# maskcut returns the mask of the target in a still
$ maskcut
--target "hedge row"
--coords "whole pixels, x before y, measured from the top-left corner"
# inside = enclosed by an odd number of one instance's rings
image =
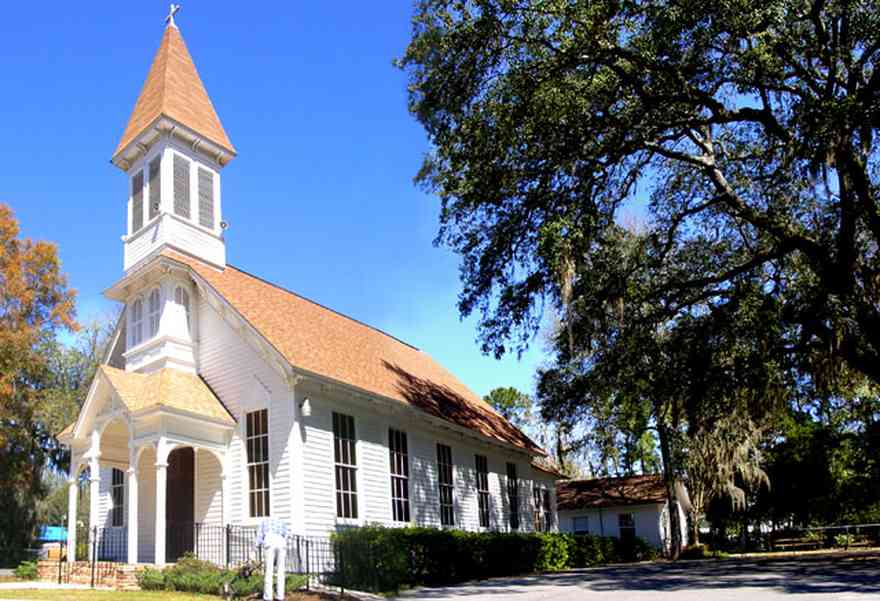
[[[263,574],[258,565],[246,565],[236,570],[223,569],[211,563],[187,555],[180,559],[176,564],[163,569],[147,568],[138,574],[138,584],[144,590],[153,590],[176,591],[225,596],[226,588],[232,597],[248,597],[263,592]],[[287,575],[286,590],[291,591],[299,588],[305,583],[305,576]]]
[[[610,563],[651,559],[657,557],[657,551],[639,538],[625,545],[615,538],[557,533],[478,533],[430,528],[387,528],[379,526],[367,526],[345,530],[333,535],[338,560],[336,583],[348,588],[378,592],[395,592],[406,586],[451,584],[483,578],[552,571]]]

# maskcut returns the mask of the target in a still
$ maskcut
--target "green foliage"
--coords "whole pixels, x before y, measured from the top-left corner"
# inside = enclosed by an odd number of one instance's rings
[[[23,561],[15,568],[14,573],[17,578],[23,580],[36,580],[38,577],[38,569],[36,561]]]
[[[484,400],[509,421],[520,428],[527,425],[531,413],[532,401],[528,396],[517,389],[513,387],[499,387],[492,390],[484,396]]]
[[[834,536],[834,546],[841,548],[847,548],[853,545],[855,541],[855,537],[853,535],[846,533],[842,533]]]
[[[156,590],[175,591],[214,595],[223,595],[227,584],[231,595],[237,598],[245,598],[263,593],[263,573],[258,564],[247,564],[235,570],[223,569],[209,562],[200,560],[190,555],[185,555],[174,565],[160,570],[148,567],[137,574],[138,585],[145,590]],[[302,587],[305,583],[306,576],[288,575],[286,579],[286,590],[291,591]]]
[[[165,590],[165,578],[163,573],[161,570],[149,567],[148,567],[137,573],[137,581],[140,588],[144,590]]]
[[[618,540],[607,537],[579,536],[560,533],[479,533],[431,528],[387,528],[379,526],[366,526],[335,533],[333,541],[339,554],[341,572],[337,583],[349,588],[379,592],[396,592],[403,586],[426,585],[445,585],[491,577],[553,571],[599,564],[622,560]],[[640,540],[637,554],[646,557],[650,555],[647,544]]]

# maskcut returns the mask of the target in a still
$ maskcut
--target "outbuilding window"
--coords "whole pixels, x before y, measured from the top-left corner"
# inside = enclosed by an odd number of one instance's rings
[[[580,516],[572,518],[572,529],[575,535],[580,535],[589,534],[589,521],[587,516]]]

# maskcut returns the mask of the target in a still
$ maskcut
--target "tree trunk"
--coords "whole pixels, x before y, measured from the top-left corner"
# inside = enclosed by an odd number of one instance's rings
[[[676,560],[680,554],[682,545],[680,515],[675,490],[675,477],[672,462],[668,431],[659,412],[657,412],[657,425],[663,465],[663,475],[666,488],[670,528],[670,543],[669,554],[671,559]]]
[[[700,545],[699,534],[699,526],[702,516],[702,514],[696,511],[691,512],[689,534],[689,545]]]

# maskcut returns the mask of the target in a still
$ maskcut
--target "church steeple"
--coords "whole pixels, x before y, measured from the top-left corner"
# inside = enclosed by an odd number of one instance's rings
[[[123,237],[125,252],[124,267],[127,271],[162,247],[170,246],[221,267],[225,266],[225,248],[220,208],[220,171],[237,154],[218,117],[173,17],[178,7],[173,6],[159,47],[127,125],[112,158],[113,163],[129,175],[128,234]]]

